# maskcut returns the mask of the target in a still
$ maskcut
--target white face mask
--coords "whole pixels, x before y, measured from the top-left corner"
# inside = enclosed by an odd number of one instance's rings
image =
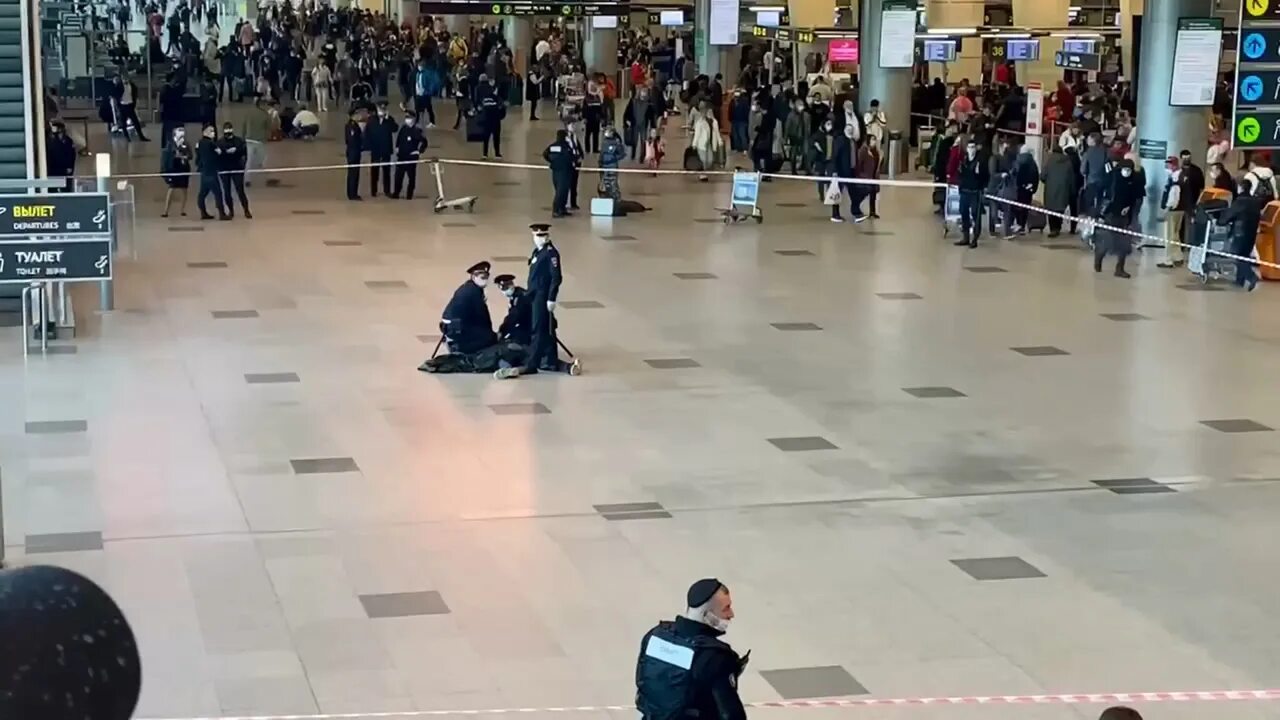
[[[704,617],[705,624],[721,632],[727,632],[730,625],[730,621],[721,618],[713,613],[707,612]]]
[[[502,291],[505,296],[509,298],[513,297],[515,293],[514,287],[509,287]]]
[[[970,158],[976,156],[977,150],[976,148],[967,148],[967,153]]]
[[[548,243],[548,238],[541,236],[535,236],[533,239],[533,243],[536,249],[541,249]]]
[[[483,288],[487,286],[489,279],[486,277],[477,276],[472,278],[472,281],[479,287]]]
[[[1122,176],[1127,178],[1131,176],[1132,174],[1132,170],[1128,169],[1123,169],[1121,172]]]

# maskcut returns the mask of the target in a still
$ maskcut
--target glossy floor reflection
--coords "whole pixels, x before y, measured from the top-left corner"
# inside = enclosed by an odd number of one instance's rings
[[[5,543],[18,561],[57,562],[97,577],[118,596],[138,631],[147,673],[141,717],[627,704],[638,638],[655,620],[675,613],[691,580],[715,574],[732,587],[738,616],[729,639],[754,653],[741,690],[750,701],[862,692],[881,697],[1270,687],[1280,684],[1276,625],[1268,613],[1280,588],[1272,558],[1280,500],[1279,412],[1270,390],[1280,355],[1277,291],[1198,293],[1142,256],[1131,282],[1093,273],[1086,253],[1045,249],[1039,237],[961,251],[942,239],[923,190],[886,190],[879,222],[833,226],[810,183],[774,182],[763,189],[764,225],[708,224],[730,188],[687,178],[624,177],[624,190],[655,209],[633,218],[557,220],[553,233],[565,261],[560,337],[587,363],[583,377],[545,376],[500,384],[482,376],[428,377],[415,369],[436,344],[439,312],[471,263],[492,258],[496,272],[523,273],[529,222],[549,217],[546,173],[450,166],[447,192],[481,196],[474,215],[432,215],[429,200],[344,202],[339,173],[281,173],[251,189],[255,220],[217,223],[157,218],[163,189],[154,179],[137,182],[137,229],[119,264],[118,311],[97,316],[94,288],[76,290],[82,323],[76,354],[22,359],[14,328],[0,344]],[[1096,716],[1096,706],[758,710],[758,717],[1056,718]],[[336,117],[320,142],[272,144],[271,166],[339,163]],[[1149,717],[1273,718],[1271,703],[1152,706]],[[533,158],[550,137],[551,123],[511,122],[508,158]],[[157,147],[115,145],[119,170],[154,171]],[[445,157],[479,157],[445,130],[432,131],[433,151]]]

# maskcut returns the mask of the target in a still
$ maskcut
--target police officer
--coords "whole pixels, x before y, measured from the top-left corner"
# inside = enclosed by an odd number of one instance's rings
[[[244,139],[236,135],[231,123],[224,123],[222,138],[218,141],[220,172],[223,199],[227,209],[228,218],[234,218],[233,188],[240,202],[245,218],[252,219],[245,190],[246,144]]]
[[[450,352],[460,354],[472,354],[493,346],[497,340],[493,330],[491,317],[485,299],[484,289],[489,283],[491,264],[483,260],[467,269],[469,279],[457,288],[442,314],[441,329],[449,344]]]
[[[61,190],[66,191],[72,190],[73,177],[76,163],[77,153],[74,143],[66,132],[65,124],[59,119],[54,119],[50,125],[50,132],[46,137],[46,163],[47,173],[50,178],[65,178],[65,185]]]
[[[509,307],[508,312],[499,328],[498,334],[499,340],[519,346],[523,351],[528,352],[532,341],[533,310],[535,301],[533,294],[515,284],[515,275],[505,274],[494,277],[494,282],[508,299]],[[581,360],[574,358],[572,362],[561,361],[556,357],[554,364],[542,368],[576,376],[581,374],[582,368]],[[518,376],[522,371],[509,364],[495,372],[496,379],[505,379]],[[554,315],[551,320],[553,335],[557,325]]]
[[[372,165],[370,169],[371,187],[371,196],[377,197],[380,177],[384,194],[391,194],[391,161],[398,128],[397,122],[387,113],[387,103],[384,101],[379,103],[376,116],[367,130],[369,148]]]
[[[197,198],[197,204],[202,220],[210,220],[215,217],[207,211],[206,199],[209,194],[213,194],[217,207],[219,220],[229,220],[224,201],[219,173],[221,150],[215,139],[215,131],[213,125],[204,127],[196,152],[197,168],[200,175],[200,185]]]
[[[348,201],[359,201],[363,199],[359,194],[359,183],[360,167],[364,145],[364,123],[360,121],[360,111],[352,111],[344,130],[345,146],[345,157],[347,166],[346,179],[346,193]]]
[[[568,216],[567,205],[569,194],[569,188],[574,176],[576,162],[574,150],[567,140],[567,133],[563,128],[556,132],[556,139],[544,150],[543,157],[549,163],[554,191],[552,209],[552,218],[560,218]]]
[[[482,149],[484,158],[488,159],[491,140],[496,159],[502,159],[501,146],[501,124],[506,111],[504,101],[499,95],[496,78],[482,74],[477,88],[475,106],[480,114],[481,124],[484,134]]]
[[[579,210],[578,197],[578,189],[581,165],[585,154],[582,143],[576,134],[577,124],[571,121],[566,124],[566,141],[573,154],[574,162],[573,169],[568,188],[568,210]]]
[[[413,113],[406,113],[404,123],[396,134],[395,141],[397,166],[396,164],[394,189],[391,198],[399,199],[403,188],[406,192],[406,199],[412,200],[416,186],[416,177],[421,153],[429,146],[423,130],[416,125],[416,119]],[[403,184],[407,177],[407,189]]]
[[[647,633],[642,641],[636,670],[637,706],[644,720],[682,720],[686,718],[700,718],[704,720],[746,720],[746,713],[737,692],[738,678],[746,667],[749,655],[741,657],[721,638],[734,616],[729,589],[716,579],[702,579],[692,584],[687,593],[687,611],[670,622],[663,621]]]

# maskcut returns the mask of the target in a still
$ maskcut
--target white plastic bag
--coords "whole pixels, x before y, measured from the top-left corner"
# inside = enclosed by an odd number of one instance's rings
[[[842,199],[842,191],[840,182],[832,181],[828,185],[824,193],[824,204],[828,206],[834,206],[839,205]]]

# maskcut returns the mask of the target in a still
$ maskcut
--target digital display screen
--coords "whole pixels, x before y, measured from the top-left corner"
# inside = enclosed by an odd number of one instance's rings
[[[951,40],[926,40],[924,43],[924,49],[923,56],[926,61],[933,62],[954,62],[956,55],[956,42]]]
[[[1062,42],[1062,50],[1067,53],[1090,54],[1095,53],[1096,40],[1067,39]]]
[[[664,10],[660,12],[660,24],[663,26],[678,26],[683,25],[685,21],[683,10]]]
[[[1006,41],[1006,50],[1005,59],[1013,61],[1034,61],[1039,59],[1040,53],[1040,44],[1039,40],[1031,39],[1026,40],[1010,40]]]
[[[618,16],[594,16],[592,19],[592,28],[613,29],[618,27]]]
[[[758,11],[756,14],[756,24],[765,27],[778,27],[781,23],[781,11]]]

